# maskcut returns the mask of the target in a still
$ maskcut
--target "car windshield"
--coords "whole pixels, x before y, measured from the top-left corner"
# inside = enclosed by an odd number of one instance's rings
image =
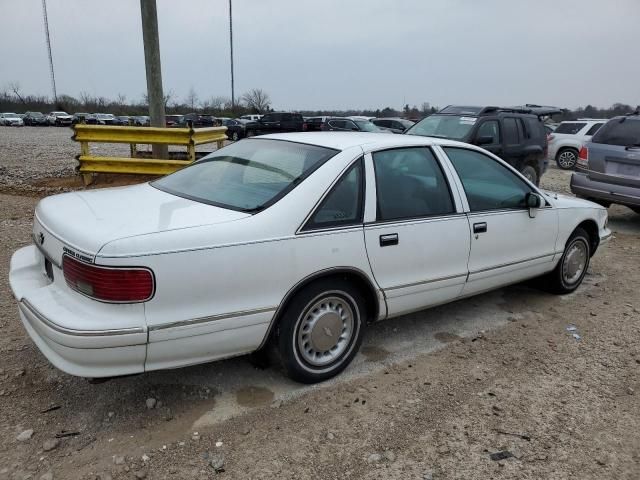
[[[361,131],[370,132],[379,132],[382,130],[370,121],[358,120],[353,120],[358,126],[359,127]]]
[[[271,139],[248,139],[230,145],[205,157],[192,165],[154,182],[150,185],[169,193],[196,201],[230,209],[249,212],[257,212],[269,206],[284,196],[322,164],[339,152],[337,150],[311,145]]]
[[[477,121],[477,117],[472,117],[453,115],[433,115],[424,119],[413,126],[405,134],[413,135],[426,136],[451,139],[454,140],[462,140],[467,136]]]
[[[17,114],[13,113],[4,113],[3,116],[5,118],[18,118]]]
[[[52,115],[56,115],[60,116],[64,115],[68,115],[67,113],[62,111],[57,111],[59,112],[52,112]]]
[[[628,147],[631,146],[640,146],[640,120],[623,117],[625,118],[612,120],[607,123],[593,136],[591,142],[599,144],[604,144]]]

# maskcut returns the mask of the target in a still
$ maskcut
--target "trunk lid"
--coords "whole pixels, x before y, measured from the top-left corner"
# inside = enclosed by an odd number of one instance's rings
[[[37,206],[33,232],[34,242],[53,263],[60,265],[64,253],[86,261],[92,261],[96,253],[108,242],[119,239],[152,233],[229,222],[251,216],[246,213],[221,208],[178,197],[159,190],[147,184],[134,186],[75,192],[57,195],[43,199]]]

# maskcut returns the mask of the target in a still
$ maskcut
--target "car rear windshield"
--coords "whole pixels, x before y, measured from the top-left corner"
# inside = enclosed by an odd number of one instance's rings
[[[406,133],[412,135],[426,136],[451,139],[454,140],[462,140],[467,136],[477,121],[477,117],[462,116],[454,115],[433,115],[424,119],[411,127]]]
[[[569,123],[561,123],[557,128],[554,133],[561,134],[569,134],[573,135],[577,134],[580,130],[586,126],[586,123],[571,122]]]
[[[151,185],[168,193],[200,202],[234,210],[250,212],[257,212],[271,205],[283,197],[316,169],[336,154],[338,150],[323,147],[280,140],[252,138],[237,142],[207,156],[190,166],[154,182]]]
[[[611,120],[602,127],[592,138],[592,143],[605,144],[621,146],[640,146],[640,119],[632,119],[625,117],[624,118]]]

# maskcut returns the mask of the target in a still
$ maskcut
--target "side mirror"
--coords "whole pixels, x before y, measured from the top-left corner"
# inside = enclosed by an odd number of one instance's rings
[[[492,136],[482,136],[477,138],[475,144],[479,146],[482,145],[486,145],[494,143],[494,137]]]
[[[544,206],[544,200],[539,194],[532,192],[526,193],[525,201],[526,205],[529,210],[529,214],[530,218],[535,218],[536,214],[536,210]]]

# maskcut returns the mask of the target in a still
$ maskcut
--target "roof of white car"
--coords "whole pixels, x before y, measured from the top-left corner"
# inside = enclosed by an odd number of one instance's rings
[[[427,146],[436,145],[467,145],[460,142],[444,139],[412,135],[402,135],[386,133],[346,132],[302,132],[296,133],[271,134],[262,136],[256,138],[276,139],[309,144],[342,150],[358,146],[362,147],[366,150],[373,150],[382,148],[423,145]]]

